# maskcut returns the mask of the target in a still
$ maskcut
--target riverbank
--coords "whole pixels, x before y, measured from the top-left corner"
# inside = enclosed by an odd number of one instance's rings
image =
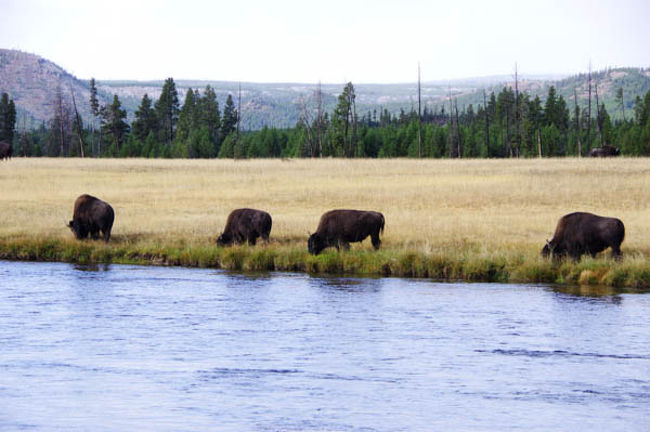
[[[443,280],[604,284],[618,286],[647,286],[650,279],[650,160],[646,158],[587,158],[491,160],[345,159],[291,160],[213,160],[16,158],[0,165],[0,258],[73,262],[105,262],[208,267],[250,271],[299,271],[320,274],[326,273],[425,277]],[[545,240],[552,237],[558,218],[573,211],[586,211],[623,220],[627,234],[621,248],[625,257],[621,263],[610,260],[608,251],[579,262],[554,263],[538,256]],[[335,207],[381,211],[387,220],[380,251],[374,252],[368,242],[353,244],[350,252],[330,251],[316,258],[307,254],[306,239],[314,231],[322,213]],[[217,248],[214,241],[223,228],[230,210],[243,207],[259,208],[272,214],[271,244],[252,247]],[[71,218],[74,199],[85,192],[111,203],[116,215],[110,243],[76,241],[66,225]]]
[[[473,247],[434,253],[408,251],[359,249],[346,252],[328,251],[318,256],[308,254],[305,246],[273,244],[252,247],[238,246],[223,248],[209,244],[178,242],[174,244],[162,244],[158,242],[141,242],[116,241],[107,245],[100,241],[80,241],[54,238],[30,239],[0,239],[0,260],[53,261],[83,264],[132,264],[222,269],[253,272],[304,272],[315,275],[342,275],[376,277],[388,276],[426,278],[442,281],[493,282],[510,283],[548,283],[570,285],[596,285],[650,289],[650,262],[642,255],[627,256],[619,262],[606,257],[594,259],[584,257],[579,263],[567,260],[558,262],[518,252],[496,251],[492,253]]]

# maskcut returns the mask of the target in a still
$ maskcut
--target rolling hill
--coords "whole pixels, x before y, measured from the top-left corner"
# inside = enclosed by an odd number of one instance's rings
[[[34,127],[51,118],[53,113],[53,104],[58,88],[68,102],[74,96],[80,113],[87,122],[90,117],[89,96],[89,83],[70,74],[63,68],[39,56],[15,50],[0,49],[0,92],[7,92],[16,104],[18,112],[18,126]],[[241,86],[242,104],[242,128],[247,129],[259,129],[265,126],[292,127],[298,121],[301,103],[313,103],[312,97],[317,88],[317,84],[269,83],[252,83],[242,82]],[[512,85],[513,76],[493,76],[486,77],[422,83],[422,103],[437,111],[451,93],[457,98],[459,107],[483,103],[483,90],[499,92],[505,85]],[[417,101],[417,84],[413,82],[396,84],[369,84],[355,83],[357,112],[361,116],[369,112],[387,109],[393,113],[414,108]],[[613,118],[620,115],[615,99],[615,92],[620,87],[624,88],[626,107],[631,109],[635,97],[650,90],[650,71],[638,68],[617,68],[593,73],[593,82],[598,83],[599,95]],[[112,102],[112,95],[116,93],[132,119],[144,93],[155,99],[159,96],[164,80],[154,81],[97,81],[98,97],[102,104]],[[519,83],[520,89],[533,95],[538,94],[543,100],[552,84],[568,102],[572,100],[575,88],[580,102],[584,105],[587,95],[587,75],[583,74],[576,76],[525,76]],[[175,78],[181,104],[188,88],[203,90],[209,84],[215,91],[222,107],[229,92],[236,100],[240,82],[182,80]],[[325,111],[332,111],[344,84],[322,84],[323,103]]]

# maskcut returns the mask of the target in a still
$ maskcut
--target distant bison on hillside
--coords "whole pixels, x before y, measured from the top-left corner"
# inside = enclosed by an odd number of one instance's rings
[[[623,222],[616,218],[604,217],[584,212],[575,212],[564,216],[558,221],[553,238],[547,241],[542,250],[542,255],[546,257],[550,255],[557,257],[568,256],[576,260],[585,254],[589,254],[593,257],[608,247],[612,249],[612,256],[617,258],[621,256],[620,246],[625,236],[625,230]]]
[[[9,143],[2,141],[0,143],[0,160],[9,159],[12,157],[13,150],[12,146]]]
[[[379,212],[354,210],[339,209],[328,211],[321,216],[316,232],[310,235],[308,242],[308,252],[317,256],[324,248],[331,247],[349,249],[349,242],[362,242],[366,237],[370,236],[372,244],[375,249],[379,249],[381,242],[379,235],[384,230],[385,220],[383,215]]]
[[[620,150],[614,146],[604,145],[604,146],[591,149],[588,156],[595,157],[612,157],[620,155]]]
[[[251,245],[256,245],[257,238],[261,237],[264,241],[268,242],[270,233],[272,226],[272,219],[269,213],[261,210],[246,208],[240,208],[232,211],[229,215],[223,232],[217,239],[217,246],[226,246],[235,243],[239,244],[247,242]]]
[[[90,233],[92,239],[99,239],[99,231],[101,231],[105,242],[109,241],[114,220],[114,210],[109,204],[95,197],[85,194],[77,198],[74,205],[73,218],[69,223],[68,226],[75,235],[77,239],[86,239]]]

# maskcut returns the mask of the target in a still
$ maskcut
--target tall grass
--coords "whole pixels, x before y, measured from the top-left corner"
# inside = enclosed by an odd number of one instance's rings
[[[79,262],[132,262],[227,268],[238,270],[279,270],[429,277],[439,279],[552,282],[642,286],[650,285],[647,258],[650,254],[650,160],[642,159],[415,160],[409,159],[371,160],[249,160],[31,159],[15,158],[0,165],[0,257],[15,259],[56,260]],[[604,256],[575,263],[555,263],[538,257],[545,239],[551,237],[560,215],[579,210],[621,218],[627,228],[622,250],[626,257],[619,263]],[[315,258],[306,253],[306,238],[315,228],[322,212],[334,208],[374,209],[385,214],[386,228],[381,251],[374,252],[368,242],[353,245],[348,253],[329,252]],[[268,210],[273,218],[272,243],[261,247],[217,248],[214,242],[230,211],[241,206]],[[65,224],[71,218],[74,199],[85,192],[110,202],[117,214],[111,244],[75,241]]]

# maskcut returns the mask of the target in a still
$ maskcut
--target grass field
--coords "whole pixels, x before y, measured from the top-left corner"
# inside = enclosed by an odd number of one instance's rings
[[[237,160],[51,159],[16,159],[0,163],[0,257],[12,259],[52,259],[74,261],[148,262],[258,270],[302,270],[320,272],[379,274],[477,280],[530,281],[646,286],[650,285],[650,159],[637,158],[593,159],[459,160],[415,160],[411,159],[371,160]],[[580,210],[620,218],[625,224],[624,260],[619,264],[607,258],[609,253],[577,263],[554,263],[538,257],[545,239],[552,237],[557,220],[566,213]],[[387,223],[381,252],[373,252],[368,239],[347,253],[330,252],[318,257],[309,257],[306,251],[307,234],[314,231],[321,213],[332,208],[372,209],[383,213]],[[222,249],[213,244],[230,211],[241,206],[267,210],[273,217],[272,243],[267,246]],[[112,243],[76,242],[65,224],[71,219],[74,199],[85,192],[110,202],[116,213]]]

